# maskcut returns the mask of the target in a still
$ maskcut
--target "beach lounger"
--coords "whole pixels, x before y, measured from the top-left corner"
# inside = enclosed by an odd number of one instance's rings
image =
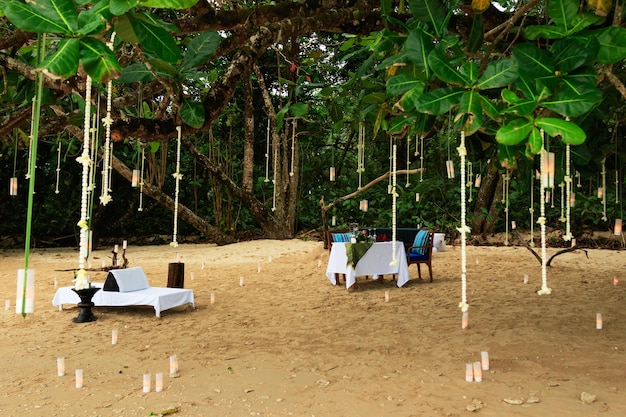
[[[105,283],[92,283],[92,285],[102,289],[95,294],[92,300],[95,307],[106,307],[153,306],[157,317],[161,317],[161,311],[186,304],[195,309],[193,290],[178,288],[151,287],[145,274],[141,267],[135,267],[126,269],[113,270],[109,271]],[[78,304],[80,300],[79,296],[72,290],[72,286],[59,288],[56,292],[52,301],[53,306],[61,306],[65,304]]]

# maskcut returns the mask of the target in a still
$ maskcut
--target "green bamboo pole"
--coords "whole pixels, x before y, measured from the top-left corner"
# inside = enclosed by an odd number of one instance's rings
[[[36,90],[33,102],[31,125],[31,158],[29,162],[29,169],[30,175],[29,179],[27,217],[26,224],[25,241],[24,269],[22,299],[22,308],[21,314],[24,319],[26,314],[25,310],[26,306],[27,279],[29,266],[29,259],[31,231],[33,207],[33,200],[35,181],[35,173],[37,157],[38,132],[43,89],[43,75],[41,71],[36,71]],[[37,45],[37,64],[43,61],[45,49],[45,34],[38,34]]]

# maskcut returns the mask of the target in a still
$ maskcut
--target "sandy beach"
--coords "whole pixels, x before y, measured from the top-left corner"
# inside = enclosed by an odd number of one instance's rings
[[[164,312],[159,320],[151,307],[95,308],[97,322],[73,324],[79,308],[66,304],[61,312],[50,303],[58,287],[72,284],[72,272],[62,271],[77,267],[77,249],[34,249],[29,266],[36,271],[35,312],[24,319],[15,313],[16,271],[24,265],[22,250],[0,251],[0,291],[2,300],[10,300],[10,309],[0,312],[0,387],[0,410],[4,416],[249,416],[382,417],[465,416],[588,416],[619,417],[626,415],[626,277],[622,250],[579,250],[556,257],[548,269],[549,295],[536,295],[541,286],[541,264],[523,247],[468,246],[467,287],[469,328],[461,329],[460,248],[451,246],[433,256],[434,283],[418,280],[416,266],[410,266],[411,281],[399,289],[389,275],[377,281],[358,278],[358,291],[332,285],[325,274],[329,254],[321,242],[296,240],[283,241],[260,240],[219,247],[207,244],[129,247],[127,254],[131,266],[142,266],[153,286],[167,286],[167,263],[175,261],[177,252],[185,266],[185,287],[194,290],[196,310],[182,306]],[[466,363],[481,361],[481,351],[488,351],[490,365],[481,382],[465,382]],[[109,260],[110,252],[98,249],[90,259],[94,268]],[[180,371],[174,378],[169,375],[169,355],[178,356]],[[164,391],[154,393],[154,374],[164,372]],[[142,391],[142,375],[150,372],[153,386],[149,394]],[[75,388],[74,369],[84,371],[84,388]],[[57,357],[65,358],[66,376],[57,376]],[[92,282],[104,282],[107,272],[91,272]],[[603,329],[596,329],[596,313],[602,313]],[[118,344],[111,345],[111,330],[118,330]]]

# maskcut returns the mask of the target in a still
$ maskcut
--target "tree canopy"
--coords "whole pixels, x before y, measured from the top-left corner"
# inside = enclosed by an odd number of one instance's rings
[[[38,176],[47,178],[38,190],[41,214],[55,212],[58,228],[71,231],[80,167],[71,167],[84,136],[81,129],[87,75],[94,80],[92,100],[97,122],[107,112],[107,85],[112,85],[110,137],[116,142],[112,152],[112,204],[94,207],[91,219],[102,234],[121,219],[139,216],[145,221],[164,223],[157,205],[174,209],[172,141],[180,125],[183,137],[184,186],[178,212],[184,222],[217,243],[232,243],[234,230],[261,228],[267,237],[291,237],[298,228],[320,225],[319,212],[335,211],[341,200],[344,221],[361,217],[354,201],[341,198],[353,191],[371,199],[380,210],[370,222],[385,223],[389,220],[387,192],[361,183],[385,181],[381,175],[389,171],[390,142],[400,145],[400,167],[407,176],[400,213],[405,222],[445,228],[454,222],[453,187],[440,175],[443,160],[450,159],[462,129],[468,138],[469,159],[485,174],[474,205],[472,230],[478,234],[492,226],[501,173],[516,172],[519,185],[528,184],[545,133],[548,147],[557,151],[567,144],[572,145],[575,171],[596,185],[601,165],[615,171],[616,181],[621,181],[621,130],[626,92],[623,82],[626,34],[621,3],[569,0],[491,2],[487,1],[397,0],[202,1],[194,0],[104,0],[97,2],[62,0],[0,0],[3,33],[0,39],[0,63],[3,79],[0,161],[7,180],[28,155],[35,73],[43,71],[44,81]],[[141,191],[159,204],[137,214],[137,194],[128,187],[134,170],[146,165]],[[58,154],[62,162],[62,201],[50,197]],[[46,58],[37,65],[34,52],[37,42],[45,42]],[[414,194],[430,192],[434,206],[415,201]],[[336,167],[338,182],[328,182],[328,167]],[[446,212],[445,219],[436,220],[437,210]],[[9,214],[8,199],[1,210]],[[616,217],[622,206],[611,208]],[[367,169],[360,166],[366,154]]]

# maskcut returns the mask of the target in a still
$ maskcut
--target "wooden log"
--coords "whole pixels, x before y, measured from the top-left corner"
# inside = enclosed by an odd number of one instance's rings
[[[168,263],[168,278],[167,287],[172,288],[184,288],[184,263],[178,262],[173,263]]]

